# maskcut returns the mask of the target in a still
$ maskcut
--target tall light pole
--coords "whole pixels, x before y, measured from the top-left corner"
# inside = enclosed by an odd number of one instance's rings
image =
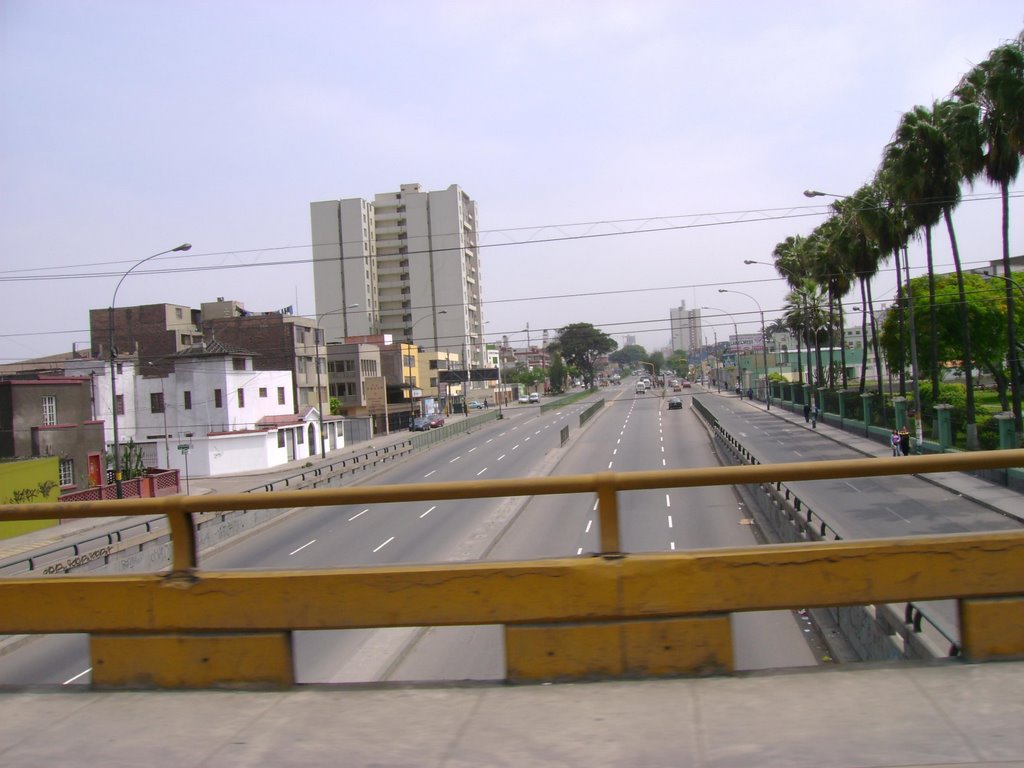
[[[751,295],[743,292],[729,289],[719,288],[719,293],[735,293],[745,296],[753,301],[758,308],[761,324],[763,368],[764,367],[765,384],[766,410],[770,410],[771,404],[771,395],[768,374],[767,349],[767,338],[765,322],[763,310],[758,300]]]
[[[360,304],[354,303],[347,306],[326,312],[316,316],[315,321],[316,376],[318,403],[318,421],[320,449],[321,458],[326,458],[323,412],[323,402],[322,395],[319,347],[321,342],[323,332],[320,324],[323,318],[330,315],[342,313],[347,317],[348,310],[358,308]],[[326,359],[326,340],[323,339],[325,350],[324,358]]]
[[[192,244],[184,243],[176,247],[160,252],[147,257],[137,262],[122,275],[115,288],[108,311],[108,340],[110,363],[113,434],[114,462],[116,498],[122,499],[123,495],[120,458],[118,416],[116,382],[116,352],[114,344],[114,312],[116,304],[116,296],[121,285],[127,276],[138,267],[152,259],[168,253],[186,251],[191,250]]]
[[[794,288],[794,292],[796,292],[800,301],[802,313],[802,320],[805,326],[797,330],[798,350],[797,358],[799,385],[803,387],[802,364],[800,350],[801,335],[806,331],[807,313],[806,297],[804,291],[798,288]],[[778,263],[772,263],[749,259],[745,259],[743,264],[748,265],[755,264],[774,267],[776,269],[784,272],[789,275],[795,280],[804,283],[804,279],[797,275],[790,269]],[[811,375],[810,368],[808,371],[808,378],[810,381]],[[788,350],[786,356],[786,363],[788,368]],[[812,190],[808,190],[804,193],[812,192]],[[812,383],[808,381],[809,386]]]
[[[736,341],[737,348],[735,357],[737,370],[737,376],[739,377],[738,355],[739,351],[738,326],[735,317],[730,313],[724,310],[718,308],[707,306],[703,306],[700,308],[718,312],[729,316],[734,326],[734,337]],[[717,332],[715,332],[716,338],[716,363],[718,358],[717,341]],[[719,393],[721,390],[719,387]]]

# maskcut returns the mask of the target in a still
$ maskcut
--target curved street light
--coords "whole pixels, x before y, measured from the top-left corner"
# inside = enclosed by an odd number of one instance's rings
[[[159,256],[174,252],[189,251],[192,247],[191,243],[184,243],[176,247],[153,254],[137,262],[122,275],[115,288],[108,311],[108,342],[110,362],[113,434],[115,491],[117,500],[123,498],[120,456],[116,380],[116,351],[114,345],[114,313],[117,294],[121,285],[130,273],[143,264]]]
[[[765,380],[765,384],[766,410],[770,410],[771,404],[771,398],[770,385],[768,377],[767,348],[767,342],[766,329],[763,310],[758,300],[751,295],[743,292],[724,288],[720,288],[718,293],[734,293],[745,296],[753,301],[758,308],[761,322],[762,348],[762,352]]]

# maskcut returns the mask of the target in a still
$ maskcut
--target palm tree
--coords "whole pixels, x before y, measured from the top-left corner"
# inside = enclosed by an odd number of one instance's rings
[[[800,275],[805,274],[806,238],[798,235],[787,237],[785,241],[778,243],[772,251],[772,256],[777,270],[786,279],[787,283],[793,291],[787,297],[787,301],[794,297],[802,281]],[[787,325],[795,334],[797,341],[798,384],[803,387],[802,343],[806,331],[806,325],[800,323],[803,319],[799,311],[791,314],[791,321],[787,321]],[[810,366],[808,366],[808,377],[810,380]]]
[[[843,224],[843,229],[846,234],[846,254],[853,272],[860,283],[861,295],[861,329],[866,351],[862,358],[859,391],[862,395],[866,388],[868,321],[870,315],[873,347],[875,355],[877,385],[880,393],[882,384],[881,361],[878,353],[871,285],[872,280],[878,271],[881,259],[881,254],[877,241],[871,237],[862,217],[879,206],[877,189],[870,185],[864,185],[849,198],[832,203]]]
[[[1022,430],[1021,383],[1022,373],[1017,347],[1015,313],[1016,294],[1011,280],[1009,240],[1009,186],[1019,175],[1021,155],[1024,151],[1024,31],[1016,40],[994,49],[986,60],[966,74],[954,93],[961,101],[976,104],[981,111],[981,128],[984,141],[984,171],[986,178],[1000,187],[1002,202],[1002,255],[1005,293],[1007,302],[1008,362],[1015,427],[1019,440]]]
[[[944,219],[950,240],[960,290],[963,355],[962,365],[966,381],[967,448],[975,448],[977,444],[970,335],[959,250],[952,221],[952,211],[960,199],[960,183],[965,180],[970,181],[982,170],[977,106],[958,100],[934,102],[932,110],[919,106],[902,118],[894,140],[887,146],[885,154],[896,190],[912,211],[912,215],[925,229],[928,258],[930,313],[932,341],[933,392],[938,393],[938,356],[936,330],[933,264],[930,233],[933,225]]]
[[[895,264],[897,291],[897,305],[903,289],[903,281],[901,272],[900,251],[905,248],[910,235],[911,226],[907,219],[906,208],[893,199],[884,170],[879,170],[871,184],[864,187],[866,204],[858,210],[858,218],[868,236],[876,242],[879,250],[879,265],[891,254]],[[897,314],[899,340],[898,357],[897,361],[900,396],[906,397],[906,363],[905,359],[906,335],[904,313]],[[877,329],[872,302],[871,307],[871,323],[876,361],[880,357]]]
[[[853,283],[852,274],[847,257],[846,233],[841,222],[837,216],[832,216],[814,230],[809,238],[813,256],[812,269],[814,277],[826,288],[828,295],[828,318],[830,347],[834,346],[834,328],[837,324],[839,328],[842,389],[846,389],[845,345],[844,341],[845,333],[842,308],[842,297],[850,291]],[[830,351],[829,380],[829,388],[835,388],[835,373]]]

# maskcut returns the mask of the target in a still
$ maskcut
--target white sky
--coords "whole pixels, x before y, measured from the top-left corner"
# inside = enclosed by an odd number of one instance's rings
[[[753,300],[717,291],[723,286],[755,296],[770,320],[786,291],[771,267],[743,266],[743,259],[770,260],[775,243],[820,224],[827,200],[803,198],[805,187],[845,194],[871,178],[902,113],[947,95],[964,72],[1024,27],[1020,0],[837,2],[396,2],[181,0],[0,0],[0,363],[60,352],[88,343],[88,309],[109,306],[119,276],[142,258],[188,241],[193,251],[148,262],[120,286],[117,306],[168,302],[193,306],[223,295],[259,312],[296,304],[299,314],[314,314],[309,217],[310,201],[374,195],[413,181],[435,190],[457,182],[479,204],[487,339],[508,333],[514,342],[572,322],[593,322],[622,343],[627,332],[652,351],[667,343],[670,307],[712,306],[734,314],[743,333],[758,328]],[[981,181],[955,215],[965,265],[999,258],[999,207],[994,188]],[[1012,254],[1023,254],[1021,200],[1012,201]],[[895,279],[887,272],[876,281],[876,297],[891,298]],[[951,264],[947,238],[936,233],[940,270]],[[147,269],[229,267],[198,272],[146,274]],[[717,328],[720,339],[733,330],[726,317]],[[914,248],[912,264],[923,265],[921,248]]]

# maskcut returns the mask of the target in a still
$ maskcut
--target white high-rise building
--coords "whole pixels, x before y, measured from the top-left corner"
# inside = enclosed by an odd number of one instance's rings
[[[478,366],[483,364],[480,272],[476,203],[455,184],[441,191],[424,192],[418,184],[403,184],[398,192],[376,194],[372,203],[359,198],[311,203],[316,311],[328,341],[339,341],[347,337],[384,334],[434,350],[448,350]]]
[[[703,344],[702,336],[701,315],[700,309],[686,310],[685,301],[681,301],[679,307],[670,309],[671,346],[673,351],[681,350],[690,355],[699,351]]]

